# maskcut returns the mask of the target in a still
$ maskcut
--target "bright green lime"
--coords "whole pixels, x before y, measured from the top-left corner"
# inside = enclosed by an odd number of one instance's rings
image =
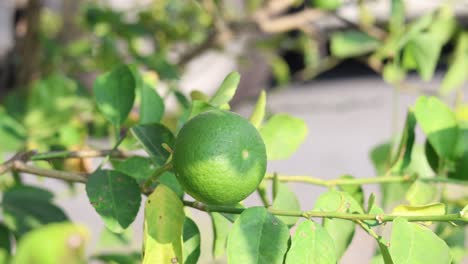
[[[179,181],[187,193],[199,201],[209,204],[234,204],[244,199],[254,191],[264,176],[266,169],[266,151],[264,142],[254,126],[245,119],[237,114],[228,111],[218,110],[212,110],[201,114],[188,121],[182,128],[177,137],[174,150],[173,161],[174,169]]]

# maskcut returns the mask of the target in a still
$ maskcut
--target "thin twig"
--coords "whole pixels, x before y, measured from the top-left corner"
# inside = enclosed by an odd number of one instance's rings
[[[406,175],[402,176],[382,176],[362,178],[348,179],[339,178],[337,179],[326,180],[319,178],[304,175],[296,176],[291,176],[279,175],[277,180],[284,182],[301,182],[316,185],[327,187],[335,186],[352,185],[377,184],[399,183],[408,182],[413,182],[417,180],[425,182],[444,183],[463,185],[468,185],[468,181],[447,178],[445,177],[434,177],[430,178],[414,177]],[[269,180],[273,179],[273,174],[267,174],[264,179]]]
[[[459,221],[468,222],[468,219],[463,217],[459,214],[433,215],[414,215],[410,216],[406,215],[390,214],[359,214],[335,212],[328,212],[312,210],[310,211],[290,211],[268,208],[269,213],[281,216],[293,216],[307,218],[337,218],[355,221],[360,220],[376,220],[380,223],[393,221],[395,218],[401,217],[413,222],[428,221],[438,222],[455,221]],[[226,206],[208,205],[195,201],[183,201],[184,205],[203,211],[210,212],[218,212],[234,214],[240,214],[247,208],[230,207]]]
[[[33,174],[43,176],[50,178],[54,178],[72,182],[79,182],[84,183],[87,181],[87,177],[83,174],[74,173],[70,172],[54,170],[50,169],[46,169],[28,165],[21,161],[15,161],[13,164],[12,170],[19,172],[21,172]]]
[[[57,151],[42,153],[35,154],[31,156],[30,161],[47,160],[58,159],[77,158],[85,158],[102,157],[110,155],[114,157],[120,158],[124,158],[128,156],[124,152],[117,150],[81,150],[77,151]]]

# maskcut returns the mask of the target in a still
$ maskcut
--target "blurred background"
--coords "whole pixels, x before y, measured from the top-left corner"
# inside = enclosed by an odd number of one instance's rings
[[[229,71],[241,72],[241,82],[232,104],[233,110],[246,116],[250,114],[261,90],[267,90],[267,113],[285,112],[305,120],[309,129],[305,142],[293,156],[286,160],[273,161],[268,164],[268,171],[294,175],[307,175],[331,179],[347,174],[357,177],[369,177],[377,174],[370,157],[370,151],[380,144],[391,141],[402,129],[408,107],[413,105],[418,95],[441,95],[449,103],[467,109],[463,99],[468,66],[468,37],[465,31],[468,20],[468,1],[416,0],[138,0],[131,1],[117,0],[89,1],[81,0],[0,0],[0,162],[22,149],[35,149],[41,152],[66,149],[109,148],[111,143],[107,139],[112,133],[92,100],[92,87],[95,77],[121,63],[133,64],[164,99],[166,113],[163,122],[175,131],[193,90],[212,95]],[[142,211],[125,236],[117,238],[104,230],[102,221],[89,203],[82,185],[69,185],[58,181],[24,176],[23,181],[47,188],[56,194],[55,201],[73,221],[87,225],[94,235],[88,251],[95,254],[116,250],[140,251],[142,231]],[[369,263],[377,247],[371,237],[357,228],[355,237],[340,263]],[[226,263],[223,258],[213,260],[211,253],[212,229],[209,217],[205,213],[192,210],[192,214],[201,231],[202,247],[200,263]],[[292,184],[303,210],[312,209],[315,199],[326,189],[306,185]],[[99,160],[76,160],[59,164],[39,164],[73,171],[90,172],[99,164]],[[372,192],[381,198],[379,186],[365,186],[366,197]],[[255,193],[245,201],[247,205],[261,204]],[[130,116],[128,126],[138,121],[137,106]],[[123,147],[133,149],[136,143],[129,140]]]

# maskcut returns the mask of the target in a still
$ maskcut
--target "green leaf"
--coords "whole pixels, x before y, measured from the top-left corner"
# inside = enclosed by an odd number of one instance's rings
[[[387,83],[394,84],[398,84],[404,80],[406,76],[406,71],[401,67],[395,63],[386,63],[383,69],[383,75],[382,73],[383,78]]]
[[[151,195],[147,199],[145,207],[144,236],[144,253],[143,264],[164,263],[177,263],[183,260],[182,238],[185,216],[182,202],[174,192],[168,187],[164,185],[159,185]]]
[[[403,0],[392,0],[391,3],[391,12],[390,16],[389,25],[390,30],[392,33],[399,32],[403,30],[404,30],[405,20],[406,16],[405,15],[405,4]]]
[[[210,98],[208,95],[201,91],[197,90],[192,90],[190,93],[190,97],[192,101],[198,100],[199,101],[207,102],[211,99]]]
[[[218,109],[218,108],[206,102],[197,100],[193,100],[192,103],[189,119],[190,119],[201,113],[211,110]]]
[[[340,189],[353,197],[355,201],[357,201],[360,206],[362,207],[364,202],[364,193],[361,185],[357,184],[353,185],[344,185],[340,186]],[[356,178],[350,175],[343,175],[338,178],[342,179],[356,179]]]
[[[92,257],[93,259],[103,261],[104,263],[115,264],[137,264],[141,263],[141,254],[138,252],[132,252],[130,253],[125,253],[127,254],[121,253],[114,253],[100,254]]]
[[[272,73],[276,82],[280,85],[284,85],[288,83],[289,82],[291,73],[289,67],[288,63],[282,58],[278,56],[271,56],[270,62],[271,66]]]
[[[298,226],[292,239],[291,247],[288,252],[286,258],[286,264],[306,263],[323,264],[333,264],[337,263],[335,247],[333,240],[325,229],[321,225],[309,220],[303,222]]]
[[[375,195],[372,193],[369,198],[367,211],[365,211],[369,214],[373,214],[377,215],[384,214],[384,210],[378,206],[375,202]],[[376,226],[380,224],[377,220],[364,220],[365,223],[370,226]]]
[[[406,194],[406,199],[410,204],[411,205],[424,205],[434,201],[436,197],[437,191],[437,186],[433,185],[434,184],[427,183],[420,181],[415,181],[411,186]]]
[[[131,227],[126,229],[123,233],[115,233],[106,228],[102,229],[101,234],[100,232],[99,238],[98,247],[108,250],[110,248],[128,247],[131,246],[132,242],[133,233],[133,229]]]
[[[370,153],[370,157],[375,169],[376,173],[379,175],[384,175],[390,168],[390,164],[389,166],[391,154],[391,144],[389,143],[384,143],[379,145],[378,145],[373,148]]]
[[[137,125],[132,127],[131,131],[133,134],[139,141],[148,154],[152,157],[157,164],[161,166],[166,162],[170,155],[170,154],[167,150],[162,147],[163,142],[172,148],[175,140],[173,134],[168,128],[161,124],[146,124],[144,125]]]
[[[183,264],[197,264],[200,254],[201,240],[200,236],[200,232],[195,222],[186,216],[184,223],[183,232],[183,242],[184,240],[183,249],[183,258],[184,256]]]
[[[287,114],[276,114],[268,120],[268,121],[264,126],[260,128],[260,133],[265,143],[267,151],[267,156],[268,160],[277,160],[289,158],[299,147],[305,139],[308,132],[306,123],[302,120],[291,116]]]
[[[173,192],[177,194],[178,197],[182,198],[184,194],[184,191],[182,187],[178,181],[174,173],[166,171],[158,178],[158,183],[164,184],[165,185],[170,188]]]
[[[428,29],[428,33],[429,32],[437,37],[439,42],[444,45],[451,39],[457,27],[457,23],[453,8],[449,4],[445,4],[440,7],[435,14],[434,19],[432,23]]]
[[[226,247],[227,240],[232,224],[229,220],[225,218],[222,214],[214,212],[210,212],[210,217],[212,222],[213,232],[213,246],[212,250],[213,258],[217,259],[224,255]]]
[[[398,174],[402,174],[405,169],[410,165],[412,154],[413,147],[415,140],[415,135],[416,119],[414,114],[412,111],[408,111],[404,129],[401,137],[399,146],[396,152],[393,156],[393,160],[391,163],[393,167],[392,171]]]
[[[442,44],[438,38],[439,37],[435,34],[427,32],[424,32],[417,35],[410,40],[407,45],[405,49],[405,53],[409,52],[414,59],[416,63],[418,72],[423,80],[427,81],[431,80],[437,65],[440,55],[442,48]]]
[[[240,81],[240,74],[237,72],[232,72],[226,76],[222,83],[219,87],[217,91],[214,95],[209,102],[211,105],[216,106],[220,106],[225,104],[229,102],[233,97],[236,91]]]
[[[9,262],[11,255],[12,249],[12,245],[11,238],[12,240],[12,235],[10,231],[4,224],[0,223],[0,263],[9,263]]]
[[[116,233],[122,233],[134,220],[138,212],[140,206],[141,198],[139,186],[134,179],[120,172],[111,170],[97,170],[89,177],[86,186],[87,195],[91,204],[103,220],[107,228]]]
[[[440,92],[443,95],[447,95],[456,89],[461,87],[467,80],[467,76],[465,73],[465,71],[468,66],[468,32],[462,32],[458,37],[458,38],[455,50],[453,54],[453,60],[450,65],[445,75],[441,85]]]
[[[350,195],[348,193],[336,191],[329,191],[320,195],[317,200],[314,207],[315,210],[329,212],[363,213],[363,210],[357,201]],[[325,218],[323,221],[323,226],[334,240],[337,259],[340,259],[351,242],[355,229],[355,225],[353,222],[341,219],[331,219]]]
[[[8,228],[20,236],[30,230],[49,223],[67,221],[67,217],[61,209],[52,203],[53,194],[46,190],[32,186],[18,185],[6,190],[3,194],[2,202],[3,212],[3,219]]]
[[[360,56],[371,52],[375,50],[380,44],[378,40],[372,37],[361,31],[350,30],[348,31],[339,31],[332,34],[330,47],[332,55],[338,58],[347,58]]]
[[[418,99],[414,108],[414,112],[418,123],[426,135],[429,141],[439,156],[445,159],[452,159],[455,153],[456,144],[457,144],[459,130],[455,114],[450,108],[435,97],[425,97],[423,96]]]
[[[57,223],[44,226],[27,233],[20,241],[17,247],[16,254],[12,261],[12,264],[35,263],[48,264],[65,263],[76,264],[85,263],[86,259],[85,250],[86,244],[89,240],[90,236],[89,232],[86,227],[69,223]]]
[[[283,183],[278,183],[278,190],[271,207],[272,209],[285,210],[296,211],[300,211],[300,205],[295,193],[288,188],[287,184]],[[277,216],[282,222],[289,226],[295,225],[299,217]]]
[[[137,183],[141,183],[149,179],[153,173],[158,169],[153,163],[151,159],[145,157],[137,156],[133,156],[123,161],[116,161],[118,160],[113,161],[114,166],[115,170],[125,174],[135,179]]]
[[[93,89],[96,99],[97,104],[99,109],[104,115],[113,125],[120,126],[126,119],[133,106],[135,95],[135,80],[131,71],[127,65],[120,65],[111,71],[100,76],[94,81]]]
[[[431,230],[417,224],[409,223],[405,218],[396,218],[393,223],[393,228],[391,238],[390,254],[395,264],[405,263],[417,263],[434,264],[451,263],[452,258],[450,254],[450,250],[444,241],[435,235]]]
[[[265,114],[266,102],[266,91],[262,90],[259,96],[256,104],[254,110],[249,119],[252,124],[258,129],[261,127]]]
[[[27,138],[27,133],[23,125],[18,122],[7,114],[1,106],[0,108],[0,140],[1,152],[10,151],[17,151],[24,147]]]
[[[274,216],[268,213],[264,207],[253,207],[245,210],[235,222],[228,238],[227,248],[228,260],[229,263],[260,264],[266,264],[283,263],[284,256],[287,250],[289,237],[289,231],[286,225]]]
[[[142,87],[141,98],[140,115],[140,119],[139,123],[142,124],[159,123],[161,120],[164,114],[165,105],[163,100],[157,92],[149,85],[145,83]]]
[[[396,215],[403,216],[407,216],[422,215],[426,216],[437,215],[444,215],[446,212],[446,208],[445,204],[439,203],[431,203],[433,204],[420,205],[418,206],[400,205],[394,208],[392,213]]]

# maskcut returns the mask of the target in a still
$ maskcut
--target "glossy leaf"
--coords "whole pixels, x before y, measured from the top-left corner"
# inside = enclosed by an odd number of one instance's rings
[[[302,120],[291,116],[287,114],[276,114],[268,120],[266,124],[260,128],[260,133],[265,143],[267,151],[267,156],[268,160],[277,160],[289,158],[300,146],[306,138],[308,131],[306,123]]]
[[[224,255],[226,250],[227,238],[231,228],[232,224],[229,220],[225,218],[222,214],[214,212],[210,212],[210,217],[212,222],[213,232],[213,245],[212,250],[213,258],[217,259]]]
[[[237,72],[232,72],[226,76],[222,83],[219,87],[217,91],[210,100],[209,103],[212,105],[216,106],[220,106],[229,102],[233,97],[236,91],[240,81],[240,74]]]
[[[256,104],[254,110],[249,119],[250,121],[257,129],[261,127],[265,115],[266,101],[266,93],[263,89],[259,96]]]
[[[159,185],[152,194],[148,198],[145,207],[144,234],[145,245],[143,262],[144,264],[161,263],[175,263],[183,261],[182,239],[185,216],[182,202],[174,192],[168,187],[164,185]]]
[[[155,89],[148,84],[142,84],[141,98],[140,115],[140,119],[139,123],[144,124],[159,123],[163,116],[165,107],[163,99],[160,96]]]
[[[76,264],[85,263],[86,259],[85,251],[86,245],[90,238],[90,234],[86,227],[69,223],[54,223],[39,228],[26,234],[20,241],[17,247],[16,254],[12,261],[12,264],[35,263],[48,264],[65,263]]]
[[[333,240],[325,229],[320,225],[312,221],[307,220],[299,224],[292,239],[291,246],[286,257],[286,264],[306,263],[325,264],[333,264],[337,263],[336,252]]]
[[[289,189],[288,185],[284,183],[278,183],[278,190],[275,197],[271,208],[281,210],[300,211],[300,205],[295,193]],[[289,226],[292,226],[296,224],[298,217],[277,216],[282,222]]]
[[[346,192],[330,191],[320,195],[315,204],[314,209],[319,211],[332,212],[362,213],[364,212],[359,203],[355,201],[353,197]],[[336,256],[339,260],[351,242],[355,229],[355,225],[353,222],[341,219],[331,219],[325,218],[323,221],[323,225],[332,238],[335,244]]]
[[[430,229],[414,223],[409,223],[405,218],[396,218],[393,223],[393,228],[391,238],[390,254],[395,264],[408,263],[417,263],[434,264],[451,263],[452,258],[450,254],[450,250],[444,241],[435,235]]]
[[[201,241],[200,232],[195,222],[186,216],[184,223],[183,232],[183,258],[184,256],[183,264],[194,264],[198,263],[198,260],[200,255]]]
[[[134,220],[138,212],[140,206],[141,198],[139,186],[134,179],[120,172],[111,170],[98,170],[89,176],[86,186],[87,195],[91,204],[103,220],[107,228],[114,232],[119,233],[123,232]]]
[[[30,230],[49,223],[67,221],[67,217],[61,209],[52,203],[53,194],[46,190],[32,186],[18,185],[6,190],[3,194],[2,202],[3,212],[3,220],[10,230],[14,231],[16,234],[21,235]]]
[[[123,161],[114,161],[114,166],[115,170],[125,174],[135,179],[137,183],[141,183],[145,181],[150,178],[153,173],[158,169],[153,163],[151,159],[145,157],[137,156],[133,156]]]
[[[426,135],[429,141],[439,156],[449,160],[454,157],[456,145],[457,143],[459,130],[455,114],[450,108],[435,97],[421,97],[417,100],[414,111],[417,121]]]
[[[135,88],[136,84],[132,73],[128,66],[122,65],[115,68],[111,71],[100,76],[94,82],[93,89],[99,109],[108,120],[114,125],[119,126],[124,122],[133,106],[135,95]]]
[[[170,155],[170,154],[167,150],[162,147],[163,142],[172,148],[175,140],[173,134],[168,128],[161,124],[146,124],[144,125],[137,125],[132,127],[131,130],[133,134],[139,141],[148,154],[152,157],[157,164],[161,166],[166,162]]]
[[[346,58],[359,56],[364,55],[375,50],[379,45],[379,41],[363,32],[359,31],[352,30],[348,31],[339,31],[332,34],[330,47],[332,55],[338,58]]]
[[[284,256],[287,250],[287,246],[289,238],[289,231],[286,225],[274,216],[268,213],[264,207],[253,207],[245,210],[235,222],[228,238],[227,248],[228,260],[229,263],[262,264],[268,264],[283,263]]]

